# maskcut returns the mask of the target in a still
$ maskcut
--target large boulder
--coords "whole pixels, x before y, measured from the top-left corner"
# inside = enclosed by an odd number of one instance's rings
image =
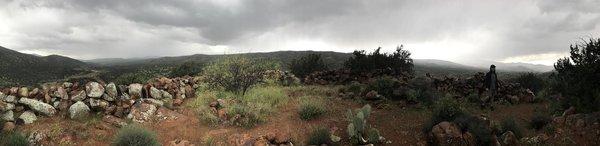
[[[105,100],[109,101],[113,101],[118,95],[117,87],[114,83],[110,83],[106,85],[106,92],[105,96],[106,94]]]
[[[153,104],[142,103],[141,104],[137,104],[132,107],[130,112],[128,116],[127,114],[127,118],[139,123],[143,123],[149,120],[154,115],[157,110],[156,106],[152,105]]]
[[[151,87],[150,90],[150,96],[153,98],[157,99],[161,99],[163,98],[162,96],[162,92],[156,88],[155,87]]]
[[[56,113],[56,109],[51,105],[37,100],[26,98],[21,98],[19,101],[19,103],[26,105],[36,112],[41,113],[48,116],[53,115]]]
[[[81,101],[77,101],[76,103],[70,106],[69,111],[69,117],[72,119],[77,119],[85,117],[89,114],[90,110],[90,109],[86,104]]]
[[[10,132],[13,132],[15,130],[16,126],[14,122],[5,122],[2,129],[3,132],[8,132],[6,133]]]
[[[462,138],[462,134],[461,131],[456,124],[444,121],[434,126],[431,131],[430,135],[433,140],[434,144],[442,146],[447,145],[460,145],[465,142]]]
[[[4,100],[5,102],[10,103],[16,103],[17,101],[17,97],[15,96],[9,95],[5,97]]]
[[[69,99],[69,97],[65,89],[61,86],[62,87],[58,87],[57,89],[58,90],[54,92],[54,97],[56,97],[62,99]]]
[[[85,85],[87,96],[94,98],[99,98],[103,95],[105,90],[103,86],[96,82],[90,82]]]
[[[24,124],[30,124],[37,120],[37,118],[35,114],[33,114],[35,113],[30,111],[26,111],[22,113],[19,117],[19,119],[23,121]]]
[[[137,84],[133,84],[129,85],[129,97],[130,95],[132,99],[142,98],[142,93],[143,85],[139,84],[135,83]]]
[[[169,92],[162,90],[161,89],[162,95],[162,97],[168,99],[172,99],[173,97]]]

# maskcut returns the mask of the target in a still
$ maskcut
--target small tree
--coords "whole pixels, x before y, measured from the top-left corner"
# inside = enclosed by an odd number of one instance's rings
[[[554,66],[557,73],[551,75],[555,81],[553,87],[554,89],[559,91],[567,99],[561,100],[563,107],[574,106],[579,112],[592,112],[600,110],[600,98],[600,79],[600,38],[596,40],[592,39],[586,42],[570,46],[570,58],[559,59]]]
[[[291,72],[295,75],[300,78],[303,78],[310,74],[314,72],[319,71],[327,70],[328,68],[321,56],[320,54],[309,54],[307,55],[302,57],[298,59],[293,60],[289,65]]]
[[[243,95],[250,88],[254,85],[262,81],[267,70],[272,70],[278,68],[278,64],[272,61],[261,59],[250,59],[245,57],[239,56],[231,56],[216,61],[211,64],[207,66],[203,69],[203,74],[208,84],[214,87],[220,87],[228,91],[231,91]]]
[[[533,92],[537,94],[540,90],[544,88],[546,84],[544,79],[533,73],[527,73],[522,75],[521,75],[514,79],[515,81],[515,82],[519,83],[522,87],[530,89]]]
[[[345,67],[356,73],[361,72],[371,72],[375,70],[389,69],[395,73],[400,73],[404,72],[412,74],[413,72],[413,61],[410,57],[411,53],[404,49],[402,45],[397,47],[395,52],[391,54],[384,53],[380,53],[381,47],[375,49],[375,51],[370,54],[366,54],[364,50],[360,51],[354,51],[353,54],[354,56],[348,59],[344,64]]]

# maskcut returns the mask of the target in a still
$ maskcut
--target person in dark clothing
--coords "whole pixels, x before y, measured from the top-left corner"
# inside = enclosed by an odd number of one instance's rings
[[[482,101],[482,107],[486,107],[489,106],[493,111],[493,106],[491,103],[494,99],[495,98],[498,87],[499,86],[498,81],[497,75],[495,71],[495,65],[491,65],[490,67],[490,71],[485,75],[484,86],[488,89],[489,95],[489,97],[488,97]]]

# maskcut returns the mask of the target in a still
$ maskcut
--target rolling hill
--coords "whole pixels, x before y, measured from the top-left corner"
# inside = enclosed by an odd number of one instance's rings
[[[70,76],[81,73],[90,69],[90,65],[78,60],[58,55],[40,56],[22,53],[0,46],[0,86],[15,85],[29,85],[46,81],[58,80]]]

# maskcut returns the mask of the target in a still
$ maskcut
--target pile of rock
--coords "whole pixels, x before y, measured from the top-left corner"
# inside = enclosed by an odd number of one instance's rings
[[[440,78],[437,78],[429,76],[433,81],[433,86],[440,91],[450,92],[456,94],[460,97],[467,97],[469,94],[476,93],[479,95],[487,94],[484,84],[485,74],[480,72],[472,76],[464,79],[452,77],[444,76]],[[528,89],[524,88],[517,83],[507,83],[499,80],[499,85],[497,93],[497,97],[504,99],[512,103],[528,103],[533,102],[535,96],[533,92]]]
[[[168,78],[162,77],[153,80],[146,84],[142,84],[136,83],[128,85],[117,85],[113,83],[93,82],[93,81],[82,84],[77,82],[51,83],[42,84],[41,88],[19,87],[5,88],[0,91],[0,116],[4,121],[15,122],[18,124],[28,124],[34,122],[39,115],[48,116],[60,115],[74,119],[84,117],[91,112],[101,112],[106,115],[118,118],[129,118],[137,122],[142,122],[147,120],[149,115],[153,115],[157,108],[163,106],[169,108],[181,105],[184,99],[195,96],[195,79],[191,77]]]
[[[443,121],[432,127],[432,130],[428,134],[429,142],[434,145],[441,145],[439,146],[448,145],[462,145],[471,146],[480,145],[477,140],[477,137],[490,137],[490,145],[517,145],[519,142],[516,136],[511,130],[501,134],[501,137],[497,137],[495,132],[499,132],[497,130],[493,130],[492,123],[487,117],[481,115],[474,118],[474,122],[478,122],[483,123],[484,127],[479,127],[484,129],[478,129],[481,130],[486,130],[490,132],[486,132],[480,133],[478,134],[490,134],[488,135],[475,135],[469,131],[461,130],[458,124],[451,122]]]
[[[412,76],[408,73],[403,72],[401,73],[397,73],[390,70],[375,70],[371,72],[367,73],[359,73],[353,72],[347,69],[341,69],[337,70],[322,71],[315,72],[305,77],[304,82],[306,84],[330,85],[333,84],[339,85],[340,84],[348,84],[352,82],[352,81],[356,81],[362,83],[367,83],[375,78],[383,76],[390,76],[395,78],[403,82],[407,82]]]

